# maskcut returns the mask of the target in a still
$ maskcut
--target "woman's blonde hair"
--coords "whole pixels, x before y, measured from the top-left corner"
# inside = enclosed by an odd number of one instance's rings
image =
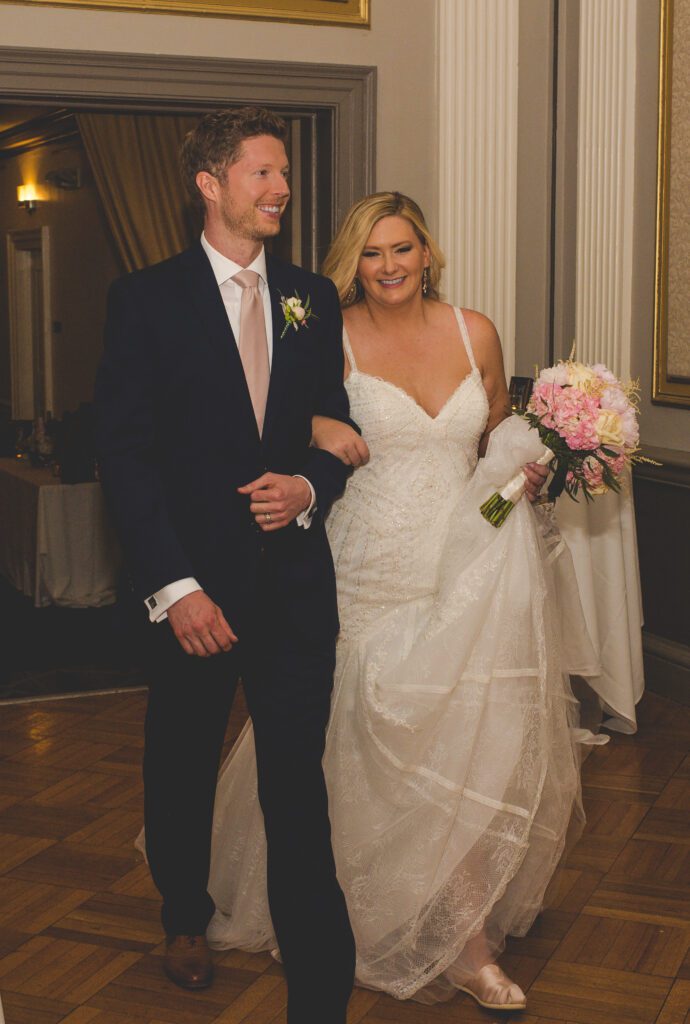
[[[445,260],[443,254],[430,234],[420,207],[410,198],[398,192],[381,192],[369,195],[353,205],[346,216],[329,249],[322,268],[322,273],[332,279],[337,288],[342,307],[346,307],[362,300],[363,294],[356,277],[358,263],[367,241],[376,223],[387,216],[400,216],[409,221],[421,243],[429,248],[430,260],[426,297],[438,300],[441,273]]]

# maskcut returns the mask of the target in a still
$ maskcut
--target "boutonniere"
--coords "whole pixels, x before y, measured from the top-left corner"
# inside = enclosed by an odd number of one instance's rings
[[[308,321],[312,318],[319,319],[311,308],[310,297],[309,295],[304,303],[297,292],[294,296],[287,298],[281,294],[280,300],[285,322],[280,338],[282,339],[291,325],[296,332],[302,327],[308,327]]]

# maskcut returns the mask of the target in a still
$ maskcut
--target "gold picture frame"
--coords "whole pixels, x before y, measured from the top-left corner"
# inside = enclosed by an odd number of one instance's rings
[[[690,242],[690,228],[672,233],[670,212],[672,203],[671,190],[674,184],[671,166],[672,147],[673,49],[674,0],[660,0],[660,51],[657,180],[656,242],[654,341],[652,401],[656,403],[690,408],[690,374],[680,373],[675,369],[677,353],[673,350],[673,337],[669,337],[669,320],[674,322],[671,304],[674,300],[673,289],[669,288],[669,278],[675,255],[678,259],[678,250],[686,250]],[[674,153],[680,164],[690,158],[684,151]],[[684,13],[690,14],[690,3]]]
[[[369,8],[371,0],[22,0],[29,5],[57,6],[183,14],[285,21],[327,25],[368,27],[370,23]]]

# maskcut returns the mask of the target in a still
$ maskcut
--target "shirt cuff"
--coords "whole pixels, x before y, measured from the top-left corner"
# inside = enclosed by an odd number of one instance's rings
[[[295,520],[298,527],[308,530],[311,525],[313,516],[317,509],[316,502],[316,497],[314,487],[308,479],[300,474],[294,474],[294,476],[304,480],[307,484],[310,490],[311,498],[310,503],[307,508],[298,515]]]
[[[164,587],[144,600],[149,613],[150,622],[163,622],[167,617],[167,611],[172,605],[188,594],[201,590],[202,588],[195,578],[188,577],[174,582]]]

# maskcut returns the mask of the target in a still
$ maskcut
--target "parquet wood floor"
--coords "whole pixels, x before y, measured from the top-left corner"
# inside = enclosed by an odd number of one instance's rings
[[[0,990],[8,1024],[284,1024],[286,993],[281,968],[266,954],[218,953],[216,982],[207,992],[187,993],[167,982],[160,968],[163,947],[157,896],[133,841],[140,827],[142,808],[140,773],[144,693],[131,693],[0,707]],[[690,1024],[690,711],[649,693],[640,706],[640,729],[635,737],[615,735],[608,746],[595,748],[584,766],[583,780],[588,826],[554,885],[550,905],[525,939],[510,942],[501,963],[528,992],[528,1011],[508,1017],[518,1024]],[[348,1024],[487,1024],[497,1018],[463,995],[440,1007],[401,1002],[357,988],[351,1002]],[[228,743],[238,734],[246,713],[239,705],[228,728]]]

